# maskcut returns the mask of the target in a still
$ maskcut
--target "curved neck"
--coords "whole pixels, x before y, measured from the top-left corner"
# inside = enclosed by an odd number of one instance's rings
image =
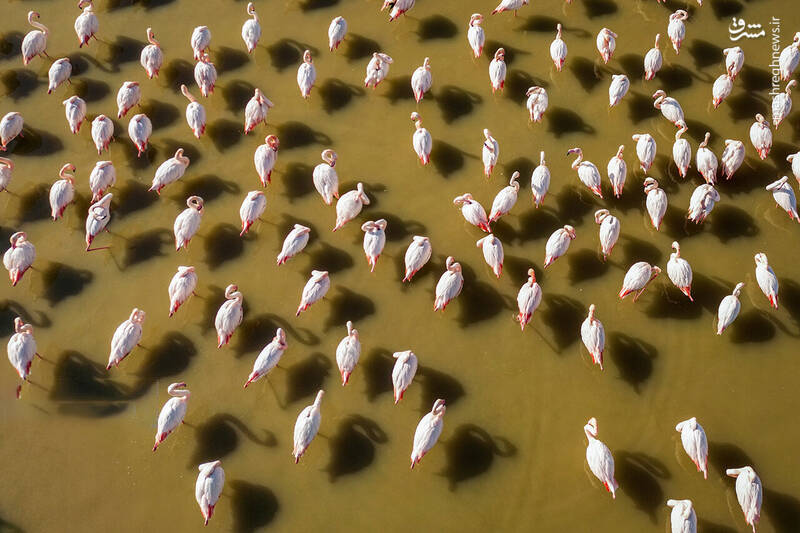
[[[572,164],[572,168],[575,169],[579,166],[583,159],[583,156],[582,151],[578,150],[577,153],[578,154],[576,159],[575,160]]]

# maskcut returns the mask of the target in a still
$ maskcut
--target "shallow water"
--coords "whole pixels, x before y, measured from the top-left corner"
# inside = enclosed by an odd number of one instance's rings
[[[769,115],[769,37],[737,40],[748,58],[732,94],[716,111],[710,105],[712,82],[722,71],[731,15],[766,26],[771,16],[781,17],[781,48],[800,25],[788,2],[721,0],[689,5],[686,42],[677,58],[666,36],[667,16],[684,2],[578,0],[566,7],[554,0],[490,18],[490,1],[421,0],[408,16],[389,25],[376,0],[257,2],[264,36],[249,58],[240,37],[246,2],[114,1],[99,4],[100,39],[79,51],[72,25],[78,10],[61,2],[10,2],[0,18],[0,113],[17,110],[26,118],[26,138],[13,143],[13,194],[0,195],[2,238],[22,228],[37,247],[37,262],[16,288],[0,288],[0,334],[5,344],[17,314],[34,324],[40,354],[19,402],[12,397],[19,378],[8,365],[0,374],[4,482],[0,487],[0,524],[28,531],[193,529],[203,523],[192,495],[199,462],[221,458],[227,483],[209,528],[216,530],[365,530],[666,531],[668,498],[693,499],[702,531],[747,531],[725,468],[753,464],[764,483],[763,532],[800,530],[800,477],[794,451],[798,430],[795,370],[800,319],[796,242],[798,230],[762,187],[790,170],[784,156],[796,151],[800,122],[797,111],[779,128],[769,159],[759,162],[747,136],[756,111]],[[60,102],[75,93],[87,100],[90,119],[100,113],[116,117],[115,93],[125,79],[141,82],[144,111],[155,123],[150,149],[140,160],[126,134],[129,117],[118,121],[109,155],[118,172],[109,231],[96,241],[110,250],[84,253],[83,229],[90,171],[97,159],[87,120],[78,136],[70,135]],[[652,107],[650,95],[659,87],[680,100],[688,120],[691,149],[711,130],[711,148],[720,156],[726,137],[744,140],[749,157],[732,182],[719,185],[722,199],[701,228],[684,223],[690,193],[702,181],[693,163],[684,182],[670,163],[674,129]],[[475,245],[482,233],[464,222],[451,199],[469,190],[486,208],[514,170],[522,172],[519,203],[494,229],[506,248],[505,272],[496,281]],[[207,23],[213,33],[211,55],[220,75],[214,95],[201,101],[209,116],[207,135],[197,142],[185,123],[181,81],[199,95],[192,78],[191,28]],[[362,181],[373,203],[341,231],[331,235],[335,209],[323,206],[311,182],[311,171],[326,146],[337,150],[341,193]],[[637,303],[616,298],[625,270],[640,259],[665,267],[674,239],[694,268],[694,305],[672,287],[664,271]],[[251,155],[269,132],[280,136],[281,148],[263,220],[240,240],[238,208],[247,191],[260,188]],[[24,69],[19,52],[27,10],[36,8],[51,31],[47,52],[73,61],[73,83],[46,95],[48,60],[37,59]],[[653,133],[659,154],[651,172],[669,195],[670,207],[660,233],[649,227],[632,133]],[[614,502],[585,466],[583,424],[594,415],[615,458],[620,491]],[[173,381],[186,381],[193,392],[185,424],[152,454],[156,417]],[[438,396],[448,405],[442,439],[412,474],[407,469],[414,427]],[[105,370],[111,335],[135,306],[147,311],[142,346],[110,373]],[[212,319],[228,283],[237,283],[245,297],[245,320],[227,348],[217,350]],[[323,387],[322,428],[298,467],[290,460],[293,421]],[[683,452],[674,424],[697,416],[710,440],[710,475],[705,482]],[[48,219],[47,190],[64,162],[76,164],[80,198],[56,224]],[[270,377],[242,391],[254,358],[278,326],[287,331],[289,349]],[[186,251],[174,252],[171,225],[191,193],[205,198],[206,210],[199,233]],[[465,290],[444,314],[432,314],[433,289],[449,254],[465,268]],[[362,358],[348,386],[342,389],[333,353],[350,318],[361,333]],[[421,369],[400,406],[391,403],[391,352],[407,349],[418,354]],[[579,326],[592,302],[607,333],[605,372],[594,366],[579,339]],[[146,192],[156,167],[180,145],[192,160],[185,177],[158,197]],[[515,320],[515,296],[532,264],[545,294],[542,304],[523,334]],[[196,295],[170,320],[166,287],[178,265],[195,265],[200,281]],[[563,154],[578,145],[603,173],[605,200],[589,197]],[[389,221],[386,250],[370,276],[361,248],[361,222],[383,217]],[[410,284],[401,284],[404,249],[415,233],[431,237],[435,257]],[[608,263],[601,262],[594,211],[604,206],[622,221],[622,236]],[[780,280],[780,310],[772,311],[755,283],[753,254],[765,251]],[[313,268],[331,271],[332,289],[325,300],[295,319],[301,289]],[[256,85],[275,103],[268,124],[242,136],[243,108]],[[722,337],[713,334],[717,304],[740,280],[745,282],[740,317]],[[278,268],[273,264],[284,236],[296,221],[313,228],[307,251]],[[435,141],[431,166],[420,167],[410,147],[412,110],[418,110]],[[159,79],[148,81],[137,60],[149,25],[167,56]],[[567,222],[578,231],[567,255],[543,272],[544,245],[551,232]],[[531,206],[529,176],[544,149],[552,175],[550,193],[539,211]],[[394,58],[387,81],[374,91],[361,88],[367,59],[378,48]],[[623,143],[629,176],[622,199],[611,197],[604,167]],[[301,100],[294,78],[304,48],[313,51],[319,79],[309,101]],[[486,13],[486,55],[471,61],[465,36],[469,13]],[[529,125],[522,95],[534,84],[546,86],[551,101],[542,124]],[[491,95],[487,62],[498,45],[506,47],[509,74],[504,94]],[[407,81],[426,56],[432,58],[433,91],[416,107]],[[479,154],[485,126],[501,143],[500,161],[491,180],[484,179]],[[654,81],[642,81],[641,58],[661,31],[665,66]],[[564,71],[556,74],[547,54],[557,20],[564,24],[569,53]],[[603,25],[618,32],[617,51],[608,67],[598,62],[594,37]],[[607,111],[607,84],[617,71],[629,74],[632,89],[617,108]],[[340,13],[349,21],[349,35],[337,53],[327,51],[327,24]]]

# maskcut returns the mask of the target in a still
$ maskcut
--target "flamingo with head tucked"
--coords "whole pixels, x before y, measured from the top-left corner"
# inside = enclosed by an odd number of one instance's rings
[[[681,434],[681,440],[683,448],[696,466],[698,471],[703,473],[705,480],[708,476],[708,444],[706,434],[702,426],[698,423],[696,418],[693,417],[677,424],[675,429]]]
[[[428,237],[420,236],[413,236],[412,240],[407,249],[404,256],[405,272],[402,282],[410,281],[417,272],[430,260],[432,253],[432,248]]]
[[[756,270],[755,268],[756,279],[760,289],[768,299],[772,307],[778,309],[778,294],[779,284],[778,279],[768,262],[767,255],[763,253],[759,253],[755,255]]]
[[[277,265],[281,265],[302,251],[309,241],[310,228],[299,224],[294,224],[293,228],[286,237],[283,243],[281,251],[277,257]]]
[[[697,533],[697,518],[691,500],[679,500],[669,499],[666,503],[668,507],[672,508],[670,517],[671,533]]]
[[[241,32],[241,36],[247,48],[248,54],[252,53],[256,47],[260,39],[262,32],[258,14],[256,12],[253,2],[249,2],[246,9],[246,13],[253,18],[245,20],[242,26]]]
[[[637,142],[636,147],[636,152],[639,159],[642,170],[646,173],[650,168],[655,158],[657,148],[655,140],[650,134],[646,133],[642,134],[633,134],[632,139]]]
[[[86,102],[78,96],[74,95],[61,103],[65,106],[65,114],[72,133],[77,135],[86,116]]]
[[[0,119],[0,152],[6,151],[8,144],[18,136],[23,137],[22,130],[23,130],[24,120],[22,116],[19,112],[9,112]]]
[[[596,38],[596,47],[602,58],[604,63],[606,64],[610,61],[616,46],[616,40],[617,34],[605,27],[601,29]]]
[[[327,293],[330,288],[330,282],[329,273],[325,271],[312,270],[310,277],[303,289],[299,306],[296,312],[296,316],[298,316],[312,305],[323,298]]]
[[[729,76],[733,79],[735,79],[743,67],[745,58],[743,50],[738,46],[723,49],[723,54],[725,58],[726,70]]]
[[[608,447],[601,441],[597,438],[598,434],[598,426],[597,421],[593,416],[584,427],[584,431],[588,441],[586,452],[586,459],[592,473],[603,483],[606,490],[612,494],[612,498],[615,498],[615,494],[619,487],[614,475],[615,467],[613,457]]]
[[[194,71],[194,79],[204,97],[207,97],[213,93],[217,78],[217,71],[214,64],[210,60],[210,56],[206,53],[201,56],[195,66]]]
[[[34,11],[29,11],[27,17],[28,23],[35,28],[26,34],[21,45],[21,51],[24,65],[27,65],[34,57],[43,55],[49,57],[46,52],[47,38],[50,30],[38,21],[40,14]]]
[[[788,183],[788,176],[783,177],[767,186],[766,190],[771,192],[776,203],[776,207],[779,207],[785,210],[791,219],[800,223],[800,217],[797,210],[795,193],[792,188]]]
[[[580,330],[582,342],[592,357],[593,363],[599,365],[601,370],[603,370],[603,356],[605,344],[605,333],[603,324],[595,317],[596,311],[596,306],[591,303],[587,317],[582,323]]]
[[[443,311],[450,302],[459,295],[463,287],[464,280],[460,263],[456,262],[452,256],[448,256],[446,260],[446,269],[437,283],[435,293],[434,311],[442,310]]]
[[[11,246],[3,255],[3,262],[4,266],[8,272],[12,286],[15,286],[20,281],[27,270],[31,267],[36,255],[35,247],[27,238],[27,234],[21,231],[11,235],[9,239]]]
[[[263,191],[249,191],[241,205],[239,212],[241,224],[241,228],[240,236],[244,236],[257,219],[258,221],[266,208],[266,197]]]
[[[74,172],[76,168],[73,164],[68,163],[63,165],[59,172],[60,179],[54,182],[50,189],[49,198],[51,209],[51,216],[54,221],[62,217],[64,212],[68,205],[74,201],[75,192],[74,181],[74,176],[66,171]]]
[[[792,172],[794,176],[797,180],[800,185],[800,152],[796,152],[798,153],[791,154],[787,156],[786,160],[791,164]]]
[[[113,139],[114,129],[113,121],[105,115],[101,114],[92,121],[91,128],[91,136],[96,147],[99,156],[103,150],[108,150],[108,146]]]
[[[706,132],[703,140],[698,147],[696,155],[696,164],[699,171],[707,183],[712,185],[716,183],[716,178],[718,165],[718,161],[714,153],[707,147],[710,136],[710,132]]]
[[[758,152],[760,159],[765,160],[772,146],[772,133],[765,118],[760,113],[755,115],[755,121],[751,126],[749,131],[751,142]]]
[[[737,140],[725,139],[725,147],[721,156],[721,168],[726,180],[731,179],[733,175],[741,166],[745,158],[745,147],[743,142]]]
[[[280,142],[277,136],[273,135],[268,135],[265,139],[265,143],[258,146],[254,153],[254,164],[260,179],[262,186],[266,187],[271,181],[271,174],[274,168],[277,159]]]
[[[485,33],[482,26],[484,16],[478,13],[471,14],[467,35],[468,42],[475,58],[481,57],[485,41]]]
[[[144,114],[138,114],[133,116],[128,125],[128,133],[131,140],[138,150],[137,157],[139,157],[146,151],[149,140],[152,133],[152,121]]]
[[[262,349],[254,363],[253,369],[243,387],[246,389],[250,384],[259,380],[270,372],[279,362],[284,352],[288,346],[285,333],[282,328],[277,328],[274,338]]]
[[[395,406],[401,401],[405,392],[412,382],[417,370],[418,362],[416,355],[410,350],[393,353],[393,357],[396,361],[393,367],[392,373],[393,393]]]
[[[690,203],[687,215],[687,219],[697,224],[703,223],[714,207],[716,202],[720,200],[720,195],[713,185],[707,184],[702,184],[695,189],[690,199]]]
[[[195,488],[195,494],[196,500],[201,510],[205,525],[207,525],[209,520],[213,515],[215,506],[218,501],[223,489],[225,480],[225,474],[220,460],[209,462],[198,466],[199,472]]]
[[[653,48],[649,49],[645,56],[644,60],[645,80],[652,80],[661,68],[663,59],[659,44],[660,34],[656,34]]]
[[[298,68],[297,77],[297,83],[303,98],[306,99],[308,98],[316,80],[316,71],[310,50],[305,50],[303,56],[303,61]]]
[[[187,410],[189,398],[191,394],[185,382],[171,383],[166,390],[171,397],[163,406],[159,414],[157,421],[157,428],[154,445],[151,451],[155,452],[160,444],[176,429],[182,424]]]
[[[348,29],[346,20],[342,16],[337,16],[332,20],[328,29],[329,47],[331,52],[337,49],[345,37]]]
[[[384,0],[381,10],[382,11],[390,7],[389,20],[390,22],[396,20],[399,16],[404,14],[414,6],[416,0]]]
[[[646,207],[653,227],[658,231],[666,211],[668,203],[666,193],[659,186],[658,182],[653,177],[647,177],[644,181],[644,191],[646,195]]]
[[[321,389],[316,395],[314,403],[304,408],[300,413],[297,418],[294,429],[293,441],[293,450],[292,454],[294,458],[295,464],[297,464],[318,432],[321,424],[321,403],[324,393]]]
[[[190,38],[190,45],[193,51],[193,56],[194,60],[198,61],[202,59],[203,55],[205,55],[209,47],[211,39],[211,32],[207,26],[196,26],[194,29]]]
[[[12,160],[4,157],[0,157],[0,192],[6,191],[9,184],[12,176],[12,172],[14,168],[14,164]]]
[[[157,77],[160,69],[163,63],[164,56],[159,43],[155,38],[152,28],[147,28],[146,34],[149,44],[143,48],[140,57],[140,63],[145,70],[149,78]]]
[[[685,36],[686,31],[684,21],[688,19],[688,13],[684,10],[678,10],[669,16],[669,20],[667,32],[677,55],[680,53],[680,49]]]
[[[627,166],[623,157],[624,145],[620,145],[615,156],[610,159],[607,166],[607,172],[615,197],[620,198],[626,180],[627,172]]]
[[[443,418],[446,410],[445,399],[437,399],[434,404],[430,412],[425,415],[418,424],[415,432],[411,457],[411,464],[410,468],[413,469],[421,460],[424,456],[436,443],[443,429]]]
[[[179,266],[168,287],[168,293],[170,301],[169,312],[170,318],[194,293],[198,279],[193,266]]]
[[[624,299],[629,293],[635,293],[633,300],[635,303],[645,290],[648,285],[652,281],[661,273],[661,269],[656,266],[652,266],[646,262],[642,261],[633,264],[628,270],[624,278],[621,290],[619,292],[619,298]]]
[[[62,58],[54,61],[48,72],[48,89],[47,93],[50,94],[62,84],[66,81],[68,82],[72,72],[72,66],[68,58]]]
[[[792,108],[791,89],[798,84],[796,80],[790,80],[787,84],[784,91],[777,94],[773,97],[771,106],[772,110],[773,122],[776,130],[784,119],[788,116]]]
[[[231,284],[226,287],[224,295],[226,299],[220,307],[215,317],[215,328],[217,332],[218,340],[218,348],[228,344],[233,334],[241,323],[243,318],[243,295],[238,289],[238,285]]]
[[[430,161],[430,156],[432,149],[432,139],[431,135],[427,129],[423,127],[421,116],[416,112],[411,112],[411,119],[415,124],[415,130],[412,136],[412,146],[420,161],[423,166],[428,164]]]
[[[347,334],[339,343],[336,350],[336,360],[340,373],[342,381],[342,386],[347,385],[350,377],[358,362],[361,351],[361,345],[358,331],[353,326],[352,321],[347,321],[346,325],[347,329]]]
[[[681,178],[685,178],[691,162],[691,148],[688,141],[681,136],[686,132],[688,128],[684,122],[681,122],[678,129],[675,134],[675,141],[672,150],[673,159],[675,163]]]
[[[575,239],[576,235],[575,229],[570,225],[566,225],[562,228],[560,228],[553,232],[546,243],[545,254],[545,258],[543,267],[545,269],[556,261],[560,257],[566,253],[569,248],[571,241]]]
[[[516,318],[520,325],[522,332],[532,318],[534,313],[540,304],[542,297],[542,291],[541,286],[537,283],[534,268],[528,268],[528,280],[523,284],[518,293],[517,297],[517,301],[519,313]]]
[[[74,29],[77,35],[79,42],[79,48],[83,46],[84,44],[88,46],[89,41],[93,36],[96,40],[96,34],[99,28],[99,23],[96,14],[94,13],[92,0],[78,0],[78,8],[83,10],[80,15],[76,18],[74,25]]]
[[[502,242],[495,236],[491,232],[487,235],[477,241],[476,246],[482,249],[485,261],[492,270],[496,277],[499,279],[502,272],[504,256],[504,252]]]
[[[618,218],[614,216],[606,209],[602,209],[595,212],[595,222],[600,225],[599,230],[599,238],[601,245],[601,249],[603,256],[605,262],[610,255],[619,237],[620,231],[620,222]]]
[[[760,515],[762,503],[762,484],[760,479],[753,468],[749,466],[729,469],[725,470],[728,476],[736,478],[735,488],[738,501],[743,512],[746,523],[752,527],[753,533],[756,533],[756,526],[760,519]]]
[[[186,248],[198,229],[204,213],[204,201],[201,197],[193,195],[188,198],[186,202],[187,208],[180,213],[176,218],[174,222],[174,233],[176,249]]]
[[[385,53],[375,52],[373,55],[366,68],[366,75],[364,83],[364,87],[370,87],[374,89],[385,79],[388,74],[391,62],[393,64],[393,59]]]
[[[583,161],[583,153],[581,148],[575,147],[567,151],[567,155],[577,152],[577,157],[570,167],[577,171],[578,177],[583,184],[587,187],[597,196],[602,199],[601,182],[601,177],[598,169],[591,161]]]
[[[487,233],[490,232],[489,222],[485,210],[481,204],[475,200],[470,193],[466,193],[457,197],[453,201],[454,205],[461,206],[461,212],[466,221]]]
[[[493,170],[499,157],[499,151],[500,149],[499,144],[488,129],[484,129],[483,134],[485,139],[482,145],[482,159],[484,166],[484,173],[487,178],[490,178]]]
[[[731,94],[733,87],[733,80],[727,72],[718,77],[714,82],[712,86],[712,104],[715,109]]]
[[[363,183],[359,182],[356,189],[347,192],[338,199],[336,206],[336,210],[337,216],[336,223],[332,231],[334,232],[341,228],[349,221],[356,217],[361,211],[364,205],[369,205],[370,201],[364,190]]]
[[[9,361],[23,381],[27,381],[31,368],[34,357],[38,355],[36,342],[33,335],[33,326],[23,322],[22,318],[16,317],[14,321],[14,333],[9,340],[7,346],[7,353]],[[16,388],[16,396],[19,400],[21,396],[22,383]]]
[[[549,189],[550,181],[550,172],[545,160],[545,151],[540,151],[540,163],[533,171],[531,177],[531,190],[534,204],[537,209],[541,205]]]
[[[160,195],[162,189],[168,185],[177,181],[183,176],[190,162],[189,157],[185,156],[183,148],[178,148],[173,157],[163,162],[157,169],[150,188],[147,190],[154,191]]]
[[[514,11],[514,16],[517,17],[517,11],[529,3],[529,0],[501,0],[500,4],[492,11],[492,15],[503,12],[508,11]]]
[[[667,264],[667,274],[673,284],[693,302],[693,298],[691,294],[691,286],[693,277],[693,273],[690,265],[681,255],[679,242],[675,241],[671,244],[674,252],[670,254],[670,258]]]
[[[116,171],[112,161],[98,161],[92,170],[89,177],[89,184],[92,195],[92,202],[98,201],[110,187],[114,185],[116,181]]]
[[[206,127],[206,112],[204,106],[198,102],[194,96],[189,91],[186,85],[182,84],[180,88],[182,94],[186,97],[189,102],[186,107],[185,116],[187,122],[195,137],[199,139],[204,134]]]
[[[140,103],[141,93],[139,82],[127,81],[121,85],[116,97],[116,100],[118,108],[118,119],[125,117],[129,110]]]
[[[781,81],[786,81],[790,79],[795,69],[800,61],[800,32],[797,32],[793,37],[792,43],[781,51],[779,58],[779,69]]]
[[[118,366],[121,361],[128,356],[135,347],[138,346],[142,336],[142,324],[145,318],[145,312],[135,307],[131,313],[129,318],[120,324],[115,331],[112,338],[111,343],[110,353],[106,369],[109,370],[113,366]]]
[[[368,221],[362,224],[361,228],[364,233],[363,247],[367,261],[370,266],[370,272],[374,272],[374,269],[385,245],[386,239],[385,230],[388,222],[384,219],[380,219],[376,221]]]
[[[548,107],[549,101],[546,90],[542,87],[536,86],[532,86],[527,90],[526,95],[528,98],[526,102],[526,106],[529,112],[530,121],[536,123],[541,122],[544,113]]]
[[[490,84],[493,93],[499,90],[503,91],[505,82],[507,69],[505,61],[505,52],[504,48],[498,48],[495,53],[493,58],[490,62],[489,67],[489,74]]]
[[[561,72],[567,55],[567,46],[562,37],[562,25],[558,22],[556,29],[556,38],[551,42],[549,50],[551,58],[555,66],[557,71]]]
[[[91,248],[91,244],[98,234],[106,229],[111,217],[110,212],[111,201],[113,197],[113,193],[106,193],[105,195],[89,207],[85,225],[85,232],[86,252],[107,249],[109,246],[95,248]]]
[[[721,335],[733,322],[738,316],[741,306],[739,299],[741,291],[745,284],[741,282],[735,286],[732,294],[725,296],[720,303],[717,314],[717,335]]]
[[[630,85],[628,77],[623,74],[614,74],[610,83],[608,91],[609,99],[609,108],[616,106],[627,93]]]

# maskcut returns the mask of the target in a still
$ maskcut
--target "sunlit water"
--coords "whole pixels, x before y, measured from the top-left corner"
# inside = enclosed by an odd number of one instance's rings
[[[364,530],[666,531],[668,498],[693,499],[703,532],[747,531],[725,468],[753,464],[765,485],[761,531],[800,531],[796,362],[800,317],[796,224],[775,207],[765,185],[790,171],[784,157],[796,151],[800,122],[796,112],[779,128],[769,159],[759,162],[747,136],[755,112],[769,113],[770,37],[729,41],[732,15],[766,26],[773,15],[781,19],[781,49],[800,25],[791,1],[708,0],[702,8],[690,2],[686,41],[677,57],[666,36],[667,16],[687,3],[616,0],[536,1],[518,13],[488,17],[493,1],[420,0],[408,16],[389,25],[376,0],[257,2],[264,36],[253,56],[246,55],[240,36],[246,2],[98,2],[99,40],[78,51],[73,2],[5,2],[0,20],[1,113],[17,110],[26,118],[25,136],[9,150],[16,166],[9,194],[0,195],[2,239],[22,228],[37,248],[35,267],[15,289],[0,284],[0,334],[5,344],[17,314],[34,324],[40,354],[20,401],[13,399],[18,377],[8,365],[0,373],[3,479],[0,489],[0,517],[10,530],[194,530],[203,522],[192,495],[199,462],[220,458],[228,479],[209,529]],[[116,115],[115,93],[126,79],[142,83],[142,108],[155,124],[150,149],[140,160],[127,136],[128,118],[116,121],[116,139],[107,155],[118,169],[109,233],[97,238],[106,251],[84,253],[83,232],[90,169],[97,160],[87,120],[77,137],[69,133],[61,101],[75,93],[87,100],[89,116]],[[660,87],[680,101],[686,113],[693,152],[706,130],[718,156],[727,137],[745,141],[749,157],[732,182],[719,185],[722,199],[702,227],[685,224],[690,193],[701,181],[693,160],[689,178],[681,182],[671,161],[674,128],[652,107],[650,95]],[[494,228],[507,254],[504,274],[496,281],[475,245],[482,233],[465,223],[451,199],[469,191],[487,208],[514,170],[522,172],[520,201]],[[209,115],[208,133],[198,142],[185,124],[182,81],[196,94],[189,34],[197,24],[211,26],[211,55],[220,75],[213,97],[201,100]],[[362,181],[373,203],[341,231],[331,235],[336,213],[322,204],[311,182],[311,171],[326,146],[337,150],[341,193]],[[674,239],[694,268],[694,305],[671,286],[664,271],[637,303],[616,298],[625,270],[639,259],[665,266]],[[248,191],[260,188],[251,155],[268,132],[280,136],[281,148],[263,221],[241,240],[237,208]],[[37,59],[23,69],[19,49],[28,9],[37,9],[51,31],[47,50],[54,59],[68,55],[74,67],[72,83],[46,95],[48,60]],[[668,193],[670,207],[660,233],[648,224],[632,133],[653,133],[659,148],[651,173]],[[597,416],[601,437],[614,453],[621,490],[614,502],[587,470],[582,425]],[[442,439],[416,471],[407,470],[414,427],[438,396],[448,403]],[[156,418],[172,381],[186,381],[192,390],[186,423],[152,454]],[[116,369],[105,371],[111,335],[135,306],[147,311],[142,345]],[[227,348],[217,350],[213,318],[228,283],[237,283],[245,297],[245,320]],[[322,429],[298,467],[290,460],[293,420],[323,387]],[[710,439],[710,476],[705,482],[682,451],[675,423],[696,415]],[[59,222],[48,221],[47,190],[65,161],[77,165],[79,199]],[[199,233],[186,251],[174,252],[171,224],[191,193],[205,198],[206,210]],[[289,349],[268,379],[241,390],[256,355],[278,326],[287,331]],[[465,291],[442,315],[432,313],[433,290],[448,254],[465,268]],[[747,63],[726,103],[711,108],[711,83],[724,69],[721,49],[742,45]],[[341,387],[333,354],[350,318],[361,333],[362,358],[347,388]],[[592,365],[578,334],[590,302],[607,329],[606,371]],[[514,320],[516,294],[532,264],[544,291],[543,302],[524,334]],[[392,405],[390,353],[407,349],[419,355],[420,369],[400,406]],[[166,288],[178,265],[195,265],[200,281],[197,294],[170,320]],[[158,197],[147,191],[156,167],[180,145],[192,160],[185,177]],[[577,179],[564,152],[577,145],[603,172],[605,201],[591,197]],[[414,234],[430,236],[435,258],[410,284],[401,284],[403,251]],[[361,249],[361,222],[387,218],[387,246],[371,275]],[[622,236],[608,263],[601,262],[594,211],[604,206],[622,221]],[[772,311],[755,283],[753,254],[765,251],[780,280],[780,310]],[[296,319],[294,312],[311,269],[329,269],[333,286],[327,298]],[[717,304],[740,281],[745,281],[740,318],[721,338],[713,334]],[[295,221],[313,228],[308,249],[283,267],[274,266],[281,242]],[[257,86],[276,104],[264,126],[242,136],[243,108]],[[150,25],[167,56],[159,79],[148,81],[137,59]],[[568,222],[578,231],[567,255],[543,272],[544,244],[553,230]],[[431,166],[420,167],[411,148],[412,110],[418,110],[435,141]],[[529,177],[540,150],[545,150],[553,182],[542,209],[532,208]],[[376,49],[394,57],[388,79],[375,91],[362,89],[364,67]],[[623,143],[629,178],[620,201],[611,197],[604,167]],[[305,48],[313,52],[319,79],[308,102],[301,100],[294,76]],[[488,59],[500,44],[507,49],[508,78],[504,94],[491,95],[487,73]],[[467,21],[472,12],[486,13],[487,53],[473,61],[466,40]],[[408,78],[427,55],[432,60],[434,87],[418,107],[412,99]],[[542,124],[529,125],[523,95],[530,85],[546,86],[551,101]],[[479,148],[487,126],[501,144],[500,162],[491,181],[483,177]],[[666,64],[655,81],[643,82],[641,60],[659,31]],[[556,74],[547,50],[560,20],[569,50],[565,71]],[[594,38],[603,25],[620,35],[610,65],[599,64]],[[609,77],[627,72],[632,88],[618,108],[607,111]],[[348,19],[349,35],[337,53],[327,51],[327,24],[338,14]]]

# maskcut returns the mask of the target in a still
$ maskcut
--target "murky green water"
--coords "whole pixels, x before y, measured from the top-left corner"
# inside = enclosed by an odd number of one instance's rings
[[[203,523],[193,495],[198,462],[221,458],[228,480],[210,529],[363,530],[666,531],[668,498],[692,498],[704,532],[747,531],[724,468],[753,464],[765,485],[761,531],[800,531],[796,365],[800,314],[795,226],[762,188],[789,169],[784,156],[797,150],[800,125],[796,111],[780,128],[767,161],[757,161],[747,134],[755,112],[769,112],[771,37],[737,41],[748,57],[732,94],[717,111],[711,107],[711,83],[722,71],[731,15],[766,26],[772,16],[781,18],[781,48],[800,27],[800,17],[787,1],[710,0],[701,8],[690,2],[686,42],[677,58],[666,39],[667,16],[685,2],[577,0],[570,6],[551,0],[485,20],[487,57],[504,45],[509,70],[505,94],[490,94],[486,57],[472,61],[465,36],[469,14],[493,9],[490,1],[423,0],[403,19],[388,25],[377,0],[257,2],[264,34],[254,55],[247,57],[240,36],[246,2],[99,1],[100,40],[79,51],[72,24],[79,12],[71,2],[5,2],[0,21],[0,113],[18,110],[26,118],[26,138],[14,144],[12,194],[0,195],[2,239],[22,228],[37,248],[35,267],[14,290],[2,284],[0,326],[4,344],[17,314],[34,324],[40,354],[20,402],[13,398],[18,378],[8,364],[0,374],[3,471],[0,517],[10,530],[193,530]],[[141,82],[144,111],[155,124],[150,149],[140,160],[127,136],[128,118],[119,121],[108,158],[118,167],[110,231],[97,239],[111,250],[86,254],[82,240],[90,170],[97,160],[87,120],[78,136],[70,135],[60,102],[75,93],[87,100],[89,117],[116,114],[115,93],[126,79]],[[720,185],[721,200],[702,228],[684,224],[689,195],[701,180],[694,167],[683,183],[670,163],[674,129],[652,108],[650,94],[660,87],[681,101],[694,151],[706,130],[718,156],[727,137],[745,140],[749,157],[732,182]],[[523,174],[519,203],[494,229],[506,248],[505,273],[496,281],[476,247],[479,231],[465,224],[451,199],[469,190],[486,208],[514,170]],[[202,23],[213,31],[211,57],[220,74],[214,96],[202,100],[209,118],[207,135],[197,142],[185,123],[181,82],[199,94],[192,79],[191,28]],[[311,171],[324,147],[336,149],[342,193],[362,180],[373,203],[339,233],[331,234],[335,209],[323,206],[311,182]],[[673,239],[693,266],[695,304],[688,303],[663,274],[636,304],[616,298],[626,267],[641,259],[665,267]],[[280,136],[281,148],[264,218],[245,239],[238,238],[238,207],[248,191],[259,188],[251,154],[269,132]],[[620,143],[627,146],[628,182],[621,200],[590,198],[571,169],[565,150],[578,145],[601,170],[610,197],[605,165]],[[24,69],[18,52],[28,9],[37,9],[51,31],[47,50],[54,59],[68,55],[74,66],[72,83],[46,95],[48,61],[37,59]],[[631,134],[653,133],[659,153],[651,173],[668,193],[670,205],[661,233],[653,231],[647,219]],[[621,491],[613,502],[585,467],[583,424],[592,415],[615,458]],[[442,439],[414,473],[407,471],[414,427],[438,396],[448,400]],[[156,418],[172,381],[186,381],[192,393],[185,424],[152,454]],[[319,388],[325,388],[321,432],[298,467],[290,459],[293,420]],[[147,311],[142,347],[111,372],[105,372],[110,336],[135,306]],[[213,317],[228,283],[237,283],[245,297],[245,321],[227,348],[216,349]],[[709,436],[711,473],[705,482],[681,449],[675,423],[696,415]],[[64,162],[76,164],[80,198],[57,224],[48,219],[47,190]],[[465,290],[443,315],[432,314],[433,290],[447,255],[454,255],[465,268]],[[289,348],[270,378],[242,391],[255,356],[279,325],[287,331]],[[191,193],[207,201],[201,229],[186,251],[174,252],[170,228]],[[347,388],[341,388],[333,354],[350,318],[361,332],[362,358]],[[606,371],[593,366],[579,339],[579,326],[592,302],[607,331]],[[407,349],[418,354],[421,369],[400,406],[391,403],[391,352]],[[516,292],[533,264],[545,297],[524,335],[514,320]],[[158,197],[146,191],[156,167],[180,145],[192,160],[185,177]],[[166,287],[178,265],[195,265],[200,281],[196,295],[170,320]],[[389,221],[386,250],[371,276],[362,253],[360,222],[383,217]],[[403,251],[415,233],[431,237],[435,259],[408,285],[401,284]],[[310,269],[329,269],[333,286],[327,298],[296,319],[293,314]],[[622,236],[609,262],[601,263],[594,212],[603,206],[622,220]],[[772,311],[755,283],[753,254],[765,251],[781,282],[779,311]],[[721,338],[713,334],[717,305],[738,281],[745,281],[741,316]],[[275,103],[267,126],[242,136],[243,108],[257,86]],[[312,240],[304,253],[279,268],[274,262],[284,236],[296,221],[312,227]],[[434,139],[432,165],[422,169],[411,150],[411,110],[418,110]],[[567,222],[578,230],[568,254],[543,273],[544,244],[552,231]],[[137,60],[149,25],[166,53],[160,78],[148,81]],[[550,193],[538,212],[531,205],[529,175],[543,149],[552,173]],[[378,49],[394,57],[387,81],[374,91],[361,89],[367,58]],[[294,79],[304,48],[313,50],[318,76],[310,101],[302,101]],[[542,124],[528,125],[523,93],[534,84],[546,86],[551,101]],[[434,87],[418,107],[412,99],[408,78],[427,55],[432,59]],[[499,164],[490,182],[483,177],[479,153],[485,126],[502,146]],[[642,82],[641,59],[661,31],[665,66],[654,82]],[[604,25],[619,34],[615,56],[608,66],[598,64],[594,36]],[[617,71],[629,74],[632,89],[617,109],[607,111],[607,84]],[[555,73],[547,50],[560,20],[569,52],[564,72]],[[327,26],[339,14],[348,19],[349,35],[337,53],[327,51]]]

